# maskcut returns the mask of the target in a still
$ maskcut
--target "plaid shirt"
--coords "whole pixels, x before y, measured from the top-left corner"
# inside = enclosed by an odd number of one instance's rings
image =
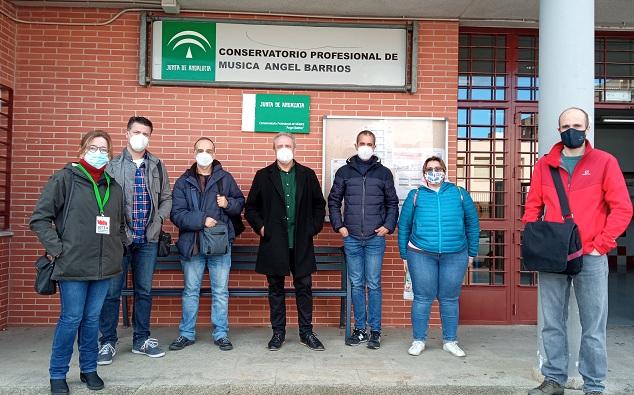
[[[132,221],[133,243],[141,244],[146,242],[145,234],[145,230],[151,206],[151,200],[145,180],[145,163],[142,163],[141,166],[137,167],[135,174],[134,187],[133,204]]]

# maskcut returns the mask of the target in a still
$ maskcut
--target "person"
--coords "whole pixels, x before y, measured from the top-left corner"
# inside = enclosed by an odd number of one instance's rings
[[[111,364],[116,353],[117,329],[122,286],[127,277],[127,271],[131,267],[133,275],[134,294],[133,327],[133,338],[132,353],[143,354],[153,358],[162,357],[165,353],[156,339],[150,337],[150,321],[152,302],[151,293],[152,281],[158,249],[158,239],[163,221],[169,217],[172,201],[168,174],[162,162],[147,150],[153,130],[152,122],[145,117],[133,116],[128,121],[126,134],[127,144],[122,153],[114,158],[108,166],[108,171],[123,188],[126,206],[126,231],[128,239],[128,251],[122,262],[123,271],[121,275],[112,279],[100,318],[101,344],[98,361],[99,366]]]
[[[569,353],[566,326],[570,288],[573,283],[582,329],[578,369],[584,381],[583,390],[585,394],[602,394],[605,388],[604,381],[607,375],[606,327],[608,311],[608,262],[606,254],[616,246],[616,240],[626,229],[632,217],[632,205],[622,172],[616,159],[608,153],[594,148],[586,138],[590,125],[588,114],[580,108],[570,107],[559,115],[559,131],[561,140],[543,157],[535,164],[522,222],[535,222],[545,210],[545,221],[563,222],[559,200],[549,168],[557,168],[564,183],[572,217],[579,229],[583,250],[583,267],[580,273],[573,276],[563,274],[539,272],[538,276],[543,322],[542,335],[545,359],[541,368],[544,380],[539,386],[529,391],[529,395],[563,394],[567,378]]]
[[[480,226],[475,206],[468,192],[447,180],[445,163],[440,157],[432,156],[425,160],[423,167],[423,183],[420,187],[409,192],[404,204],[398,224],[399,228],[398,241],[400,255],[411,278],[414,297],[411,309],[411,317],[413,329],[413,341],[407,353],[415,356],[420,355],[426,345],[427,331],[432,302],[438,298],[442,327],[443,349],[456,357],[465,357],[465,352],[457,343],[457,333],[459,314],[459,300],[461,288],[468,265],[472,265],[478,251]]]
[[[380,159],[374,155],[376,140],[374,133],[364,129],[357,135],[355,147],[358,153],[346,161],[346,165],[337,170],[328,199],[328,204],[331,224],[334,230],[342,236],[351,287],[352,303],[354,308],[355,326],[351,335],[345,341],[346,345],[355,346],[365,342],[370,349],[380,348],[382,295],[381,284],[381,271],[386,244],[385,236],[394,232],[397,223],[399,200],[395,190],[393,176],[390,170],[381,164]],[[342,218],[341,207],[345,200],[345,211]],[[368,324],[370,328],[370,336],[365,332]],[[367,288],[367,312],[366,309],[366,284]]]
[[[120,274],[125,236],[122,189],[105,168],[112,155],[111,137],[105,131],[97,130],[85,133],[80,142],[79,161],[69,164],[52,175],[44,187],[41,195],[36,204],[30,220],[30,227],[44,247],[49,258],[55,263],[52,279],[58,281],[60,300],[60,314],[53,337],[49,371],[51,394],[69,394],[69,389],[66,379],[76,337],[78,342],[80,378],[92,390],[101,390],[105,385],[97,373],[98,338],[98,320],[109,285],[110,279]]]
[[[312,320],[313,303],[312,296],[312,273],[316,271],[313,238],[322,230],[325,214],[325,202],[319,182],[313,170],[298,163],[294,158],[296,145],[294,135],[286,133],[278,133],[273,140],[273,147],[277,160],[272,164],[257,171],[245,204],[245,217],[252,228],[260,236],[259,247],[256,262],[256,272],[267,275],[270,316],[273,333],[267,348],[272,351],[280,350],[285,340],[286,311],[284,285],[285,277],[292,272],[299,322],[299,333],[301,343],[311,349],[319,351],[324,350],[324,346],[313,331]]]
[[[231,245],[235,238],[235,231],[229,216],[240,216],[244,205],[244,197],[232,175],[222,168],[221,163],[215,159],[215,145],[211,139],[202,136],[194,145],[195,163],[181,175],[174,185],[171,219],[179,230],[177,246],[181,257],[185,285],[182,297],[182,317],[179,327],[179,337],[169,345],[169,350],[180,350],[194,343],[196,336],[195,327],[198,313],[200,289],[206,266],[208,267],[213,300],[211,311],[211,318],[213,326],[212,336],[215,344],[223,351],[232,350],[233,346],[228,337],[228,302],[229,298],[228,285],[231,262]],[[213,228],[219,222],[227,224],[229,245],[223,255],[205,255],[199,248],[200,234],[204,228]]]

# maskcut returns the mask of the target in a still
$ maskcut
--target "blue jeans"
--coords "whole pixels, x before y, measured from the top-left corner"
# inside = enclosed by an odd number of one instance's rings
[[[182,297],[182,317],[179,327],[180,335],[194,341],[196,336],[196,325],[198,313],[200,289],[206,266],[208,268],[213,301],[211,311],[211,318],[213,326],[212,336],[215,341],[228,336],[228,302],[229,298],[228,285],[231,262],[231,247],[229,246],[227,254],[216,256],[197,255],[188,260],[182,258],[181,262],[183,268],[185,285]]]
[[[382,292],[381,285],[381,272],[386,242],[385,237],[374,236],[365,240],[359,239],[351,235],[343,238],[347,267],[351,285],[352,304],[354,308],[355,328],[361,330],[366,330],[366,320],[372,331],[381,331]],[[368,301],[366,314],[366,284],[368,289],[367,294]]]
[[[407,255],[408,268],[412,282],[414,297],[411,309],[411,315],[414,340],[426,341],[429,318],[432,304],[435,299],[439,300],[442,328],[443,342],[457,341],[457,332],[459,317],[459,298],[468,263],[467,249],[456,253],[430,253],[413,249],[408,246]]]
[[[72,356],[75,339],[78,335],[79,365],[80,371],[84,373],[95,372],[97,368],[98,344],[97,340],[99,317],[109,284],[109,280],[98,280],[96,281],[59,281],[59,291],[61,308],[60,316],[55,329],[52,345],[49,372],[51,379],[65,379],[69,369],[69,364]]]
[[[578,369],[584,381],[583,392],[604,391],[605,387],[603,383],[607,376],[607,363],[606,330],[608,311],[608,266],[607,255],[598,256],[584,255],[583,259],[584,263],[582,271],[574,276],[549,273],[539,273],[539,290],[544,323],[543,322],[542,336],[546,359],[542,367],[542,372],[545,377],[564,385],[568,378],[568,348],[567,331],[568,305],[571,283],[574,287],[578,307],[582,331],[581,338]]]
[[[158,248],[158,242],[149,242],[141,244],[133,244],[127,248],[127,252],[122,261],[122,274],[111,279],[107,296],[101,314],[99,327],[102,335],[100,339],[100,344],[110,343],[114,346],[118,340],[117,333],[117,328],[119,317],[119,310],[122,287],[127,278],[128,269],[131,265],[133,276],[134,287],[133,330],[133,342],[143,341],[150,336],[150,317],[152,305],[151,293],[152,283]]]

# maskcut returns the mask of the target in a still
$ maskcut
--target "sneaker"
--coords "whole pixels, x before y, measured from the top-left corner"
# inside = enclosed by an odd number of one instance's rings
[[[425,343],[424,341],[414,340],[412,344],[408,350],[408,354],[413,356],[417,356],[420,355],[425,348]]]
[[[380,339],[381,333],[378,331],[371,331],[369,340],[368,341],[367,347],[371,349],[379,349],[380,347]]]
[[[585,395],[603,395],[603,392],[599,391],[590,391],[592,392],[587,392],[583,394]]]
[[[216,340],[214,340],[214,344],[218,346],[220,350],[224,351],[228,351],[233,349],[233,345],[227,337],[223,337],[223,338]]]
[[[104,343],[101,347],[98,353],[97,365],[107,365],[112,364],[113,358],[116,354],[116,350],[114,346],[110,343]]]
[[[166,354],[160,347],[157,339],[151,338],[146,338],[148,339],[138,341],[134,343],[132,348],[132,352],[138,354],[143,354],[149,357],[154,358],[162,357]]]
[[[360,344],[368,341],[368,336],[366,331],[361,329],[357,329],[355,328],[350,336],[346,339],[345,344],[349,346],[356,346]]]
[[[281,332],[274,332],[272,337],[268,343],[267,348],[271,351],[278,351],[282,346],[285,341],[285,334]]]
[[[443,350],[448,352],[457,357],[465,357],[466,353],[459,347],[457,342],[453,341],[454,342],[447,342],[443,344]]]
[[[556,382],[551,380],[545,379],[539,386],[528,391],[528,395],[564,395],[564,387]]]
[[[300,343],[315,351],[324,351],[325,349],[324,345],[321,342],[316,336],[314,332],[311,332],[304,336],[300,336]]]
[[[180,336],[172,342],[169,346],[169,350],[181,350],[186,347],[195,343],[195,340],[191,340],[189,339],[184,336]]]

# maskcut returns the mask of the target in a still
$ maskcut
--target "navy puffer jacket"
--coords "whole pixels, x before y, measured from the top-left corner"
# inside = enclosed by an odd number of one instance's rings
[[[245,199],[235,180],[230,173],[222,169],[221,163],[214,159],[212,165],[213,171],[206,184],[205,191],[201,191],[196,177],[196,163],[182,174],[174,185],[172,196],[171,220],[179,230],[179,238],[176,244],[181,255],[187,259],[191,258],[194,245],[197,239],[196,234],[203,230],[206,217],[211,217],[228,225],[229,235],[229,240],[231,244],[235,238],[235,232],[229,216],[239,216],[244,206]],[[218,183],[222,182],[223,194],[228,199],[228,207],[220,208],[217,203],[217,196],[219,192]],[[198,207],[193,199],[195,193],[201,208]]]
[[[374,155],[369,161],[370,165],[360,166],[361,161],[356,154],[347,160],[347,164],[336,172],[331,191],[328,197],[329,214],[332,227],[336,231],[345,226],[348,230],[349,234],[362,239],[366,239],[375,235],[375,230],[382,226],[388,229],[390,234],[394,232],[398,218],[398,208],[399,200],[395,190],[393,176],[390,170],[381,164],[379,159]],[[341,214],[341,206],[345,198],[345,204],[344,215]]]

